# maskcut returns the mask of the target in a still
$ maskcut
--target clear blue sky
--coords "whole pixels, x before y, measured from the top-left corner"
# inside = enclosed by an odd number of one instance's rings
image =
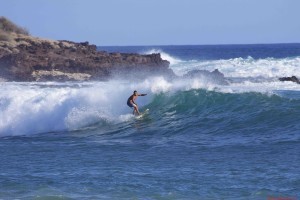
[[[264,43],[300,43],[300,0],[0,0],[0,15],[7,17],[19,25],[27,28],[32,35],[45,38],[79,41],[86,41],[98,45],[173,45],[196,44],[241,44]]]

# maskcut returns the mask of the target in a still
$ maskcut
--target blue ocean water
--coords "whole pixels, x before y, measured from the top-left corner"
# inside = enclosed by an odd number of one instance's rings
[[[170,80],[157,76],[138,81],[124,80],[113,80],[106,82],[75,82],[59,83],[53,82],[31,83],[1,82],[0,88],[0,199],[258,199],[283,198],[298,199],[300,195],[300,85],[290,82],[280,82],[277,77],[294,75],[300,77],[300,44],[274,44],[270,45],[229,45],[193,46],[99,47],[99,50],[144,53],[161,53],[162,57],[170,61],[172,70],[179,76],[196,69],[212,71],[217,69],[224,74],[229,83],[225,86],[205,77]],[[150,108],[150,112],[140,119],[133,117],[125,102],[134,90],[149,95],[136,99],[141,111]]]

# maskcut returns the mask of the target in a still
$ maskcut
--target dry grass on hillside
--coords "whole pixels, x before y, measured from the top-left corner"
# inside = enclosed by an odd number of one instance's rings
[[[2,16],[0,18],[0,41],[8,41],[8,42],[12,41],[12,38],[10,34],[13,33],[27,35],[29,35],[29,33],[26,29],[19,26],[15,24],[6,18]]]

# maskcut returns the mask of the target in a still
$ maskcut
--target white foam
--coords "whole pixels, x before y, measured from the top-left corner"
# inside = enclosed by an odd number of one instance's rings
[[[33,88],[20,85],[21,86],[13,84],[14,85],[5,84],[6,87],[1,87],[1,92],[0,96],[1,102],[6,102],[3,104],[1,104],[0,123],[0,135],[5,135],[10,134],[17,135],[25,133],[36,132],[46,132],[50,130],[58,130],[63,128],[63,125],[60,120],[57,120],[57,116],[63,115],[64,109],[62,109],[62,106],[65,101],[67,101],[68,97],[72,95],[72,91],[61,90],[57,91],[49,91],[49,89],[42,90],[34,90]]]
[[[299,65],[300,67],[300,57],[275,59],[273,58],[258,59],[254,59],[251,57],[245,58],[247,59],[242,58],[214,60],[194,61],[196,60],[187,61],[183,61],[170,66],[177,75],[182,75],[192,70],[204,70],[213,71],[214,69],[218,69],[227,77],[255,77],[274,78],[286,76],[300,76]]]
[[[131,112],[131,114],[127,114],[121,115],[119,116],[119,120],[122,122],[126,122],[131,120],[135,117],[134,116]]]
[[[126,104],[127,99],[135,89],[134,85],[129,83],[125,84],[113,81],[108,83],[101,82],[87,83],[83,83],[81,88],[76,84],[62,85],[54,83],[42,83],[38,84],[26,83],[4,83],[0,85],[0,136],[11,135],[21,135],[50,132],[73,130],[87,126],[94,123],[104,122],[114,124],[125,120],[123,116],[133,112]],[[140,106],[146,105],[148,98],[139,98],[138,102]]]
[[[135,87],[139,88],[143,88],[147,90],[148,92],[149,90],[153,93],[155,93],[166,92],[170,90],[172,86],[172,83],[169,82],[162,77],[160,76],[156,77],[153,77],[146,79],[142,82],[137,84],[136,85]]]
[[[245,81],[243,82],[230,84],[229,86],[220,86],[214,89],[216,90],[225,93],[238,93],[253,92],[257,92],[267,94],[276,94],[278,90],[279,91],[283,90],[288,91],[300,91],[300,85],[290,82],[270,81],[272,82],[257,82]]]

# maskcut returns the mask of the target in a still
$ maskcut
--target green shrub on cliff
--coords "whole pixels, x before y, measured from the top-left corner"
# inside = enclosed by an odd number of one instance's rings
[[[11,40],[11,36],[9,34],[13,32],[14,33],[20,34],[29,35],[29,32],[24,28],[20,27],[12,22],[6,18],[2,16],[0,18],[0,41],[9,41]]]

